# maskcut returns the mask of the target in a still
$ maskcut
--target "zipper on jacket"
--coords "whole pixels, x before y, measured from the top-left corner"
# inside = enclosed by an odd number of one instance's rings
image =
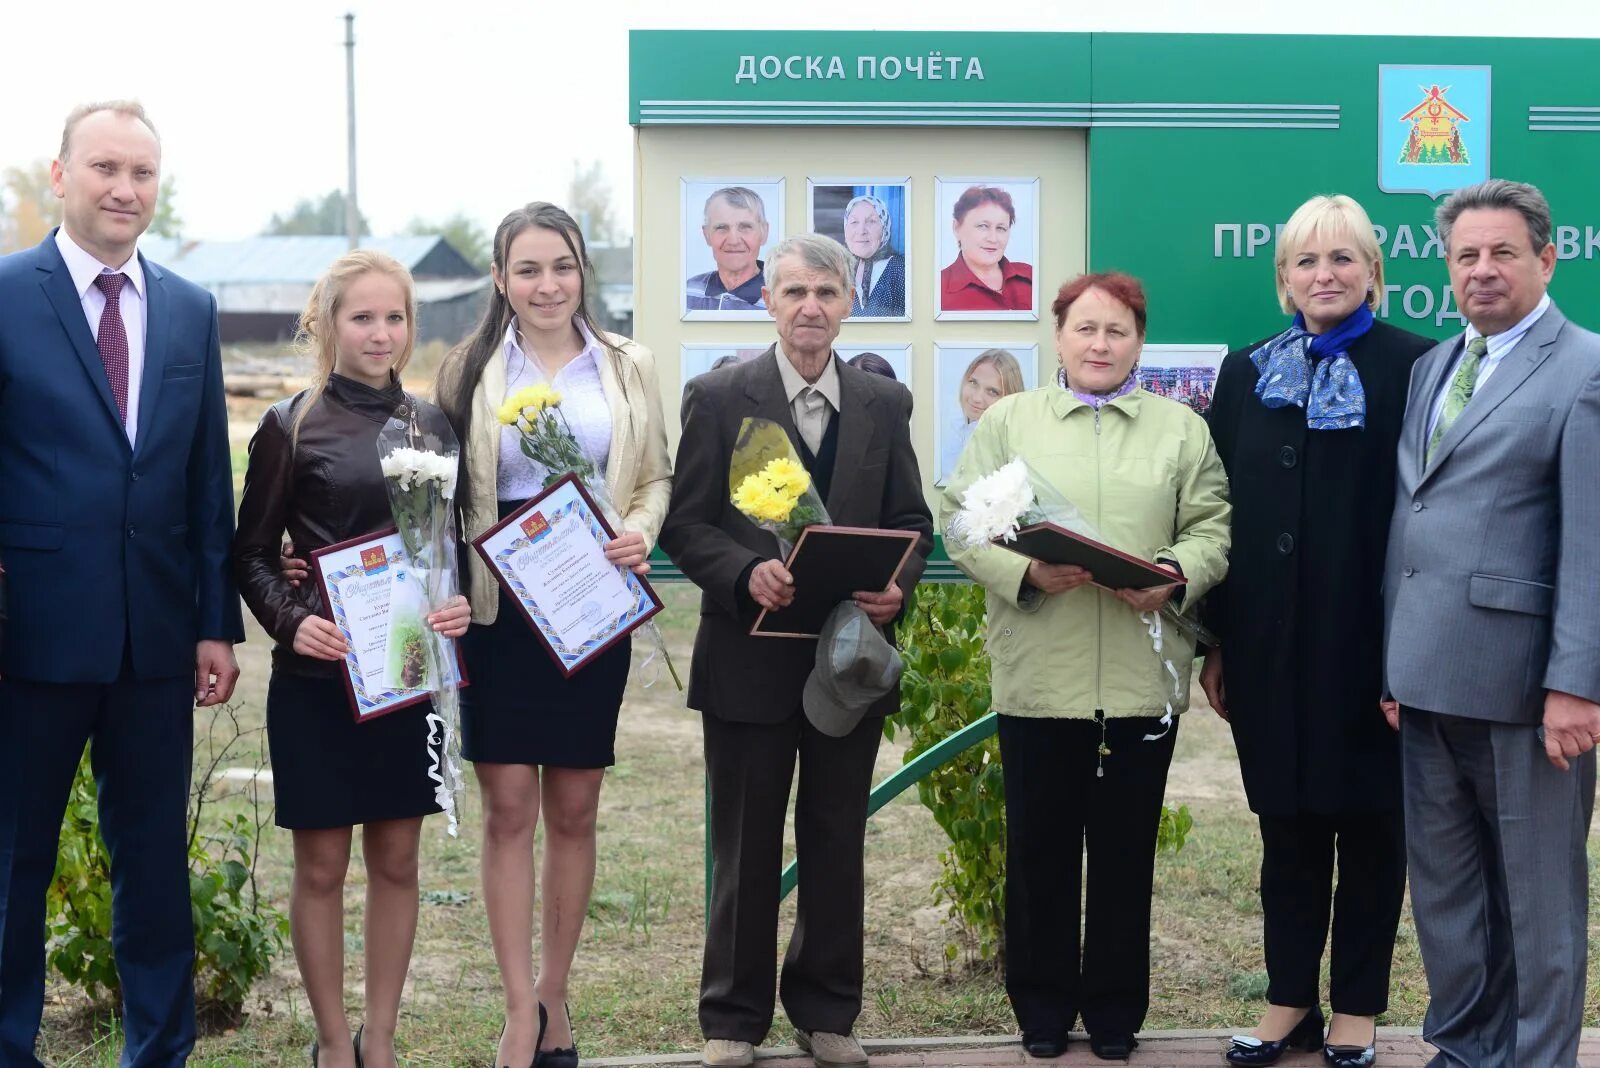
[[[1105,708],[1102,693],[1103,647],[1103,619],[1102,590],[1093,587],[1092,591],[1096,599],[1096,623],[1095,702],[1097,710]],[[1101,517],[1103,507],[1101,473],[1101,411],[1097,406],[1094,410],[1096,504],[1095,513],[1097,520]]]

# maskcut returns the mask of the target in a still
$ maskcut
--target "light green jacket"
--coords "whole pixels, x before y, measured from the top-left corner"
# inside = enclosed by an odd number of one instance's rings
[[[1140,558],[1176,560],[1186,580],[1181,603],[1190,611],[1226,574],[1231,512],[1226,475],[1204,420],[1185,405],[1138,389],[1095,410],[1056,384],[1001,399],[984,413],[941,497],[940,529],[947,529],[967,486],[1018,456],[1079,509],[1104,542]],[[1177,685],[1156,655],[1147,628],[1133,608],[1092,584],[1049,597],[1023,581],[1029,560],[1007,549],[991,546],[961,551],[946,543],[957,566],[987,589],[987,646],[992,662],[992,701],[997,712],[1019,716],[1092,718],[1097,709],[1109,717],[1163,716],[1170,700],[1175,713],[1187,710],[1193,642],[1164,620],[1162,652],[1179,674]]]

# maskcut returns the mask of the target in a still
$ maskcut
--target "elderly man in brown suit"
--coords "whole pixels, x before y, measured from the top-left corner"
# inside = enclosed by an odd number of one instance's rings
[[[786,428],[835,524],[916,531],[918,548],[891,588],[854,595],[871,622],[887,628],[898,617],[931,549],[932,522],[910,438],[911,394],[902,385],[849,367],[831,348],[852,302],[848,254],[836,241],[805,234],[780,242],[766,264],[764,298],[780,338],[761,358],[696,377],[685,390],[673,497],[659,543],[702,592],[702,613],[692,663],[689,705],[702,712],[710,795],[713,880],[699,1011],[708,1067],[747,1065],[772,1024],[783,829],[796,762],[799,766],[796,830],[800,877],[797,919],[782,970],[780,996],[798,1039],[819,1065],[864,1066],[868,1061],[851,1031],[861,1008],[863,975],[863,847],[868,795],[883,717],[898,709],[897,687],[871,706],[860,723],[844,737],[831,737],[814,727],[802,712],[802,689],[816,659],[817,641],[749,636],[759,609],[782,607],[794,597],[793,579],[779,558],[778,541],[732,507],[728,482],[731,449],[745,417],[764,417]]]

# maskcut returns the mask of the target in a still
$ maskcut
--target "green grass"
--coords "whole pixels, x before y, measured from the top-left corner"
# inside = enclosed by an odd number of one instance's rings
[[[652,689],[631,688],[620,722],[618,759],[602,793],[596,890],[573,976],[572,1012],[580,1045],[586,1057],[697,1049],[696,999],[703,926],[703,775],[699,720],[664,676]],[[1260,854],[1255,822],[1245,805],[1229,733],[1200,701],[1181,729],[1168,800],[1190,805],[1196,825],[1183,852],[1158,859],[1153,932],[1153,976],[1149,1028],[1248,1026],[1262,1010],[1264,989],[1257,878]],[[857,1029],[864,1037],[1012,1033],[1014,1026],[998,974],[991,968],[945,965],[943,910],[930,899],[944,837],[911,791],[889,805],[868,825],[865,1007]],[[404,1063],[415,1067],[486,1065],[501,1027],[501,998],[478,886],[480,806],[474,792],[466,801],[460,840],[448,839],[437,817],[423,831],[421,923],[398,1037]],[[259,986],[243,1027],[203,1037],[191,1063],[200,1066],[303,1065],[312,1032],[303,990],[288,952]],[[41,1056],[57,1065],[111,1066],[120,1042],[104,1007],[85,1007],[70,988],[54,987],[41,1040]],[[1388,1024],[1419,1025],[1427,997],[1408,911],[1396,955]],[[360,908],[365,884],[357,855],[347,889],[347,1007],[352,1026],[362,1019]],[[239,653],[245,670],[238,697],[245,726],[260,725],[270,643],[255,629]],[[662,590],[668,605],[664,626],[679,667],[686,669],[697,612],[694,590],[674,585]],[[260,877],[265,894],[286,910],[291,860],[289,834],[269,828],[264,837]],[[247,767],[265,746],[264,736],[250,735],[229,763]],[[884,745],[876,777],[883,778],[900,764],[900,747]],[[771,1041],[789,1041],[789,1031],[779,1010]],[[779,939],[793,925],[793,899],[783,909]],[[1598,1023],[1593,991],[1585,1023]]]

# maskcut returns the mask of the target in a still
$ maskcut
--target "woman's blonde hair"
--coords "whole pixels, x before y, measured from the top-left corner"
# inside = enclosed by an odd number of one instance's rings
[[[978,368],[986,364],[992,364],[1001,380],[1002,396],[1007,396],[1025,391],[1025,384],[1020,363],[1013,353],[1003,348],[990,348],[979,354],[969,364],[960,381],[962,387]],[[958,388],[958,404],[960,397]]]
[[[358,249],[344,254],[332,263],[317,281],[298,320],[295,345],[315,361],[311,381],[291,422],[291,442],[297,442],[299,429],[307,414],[324,392],[337,360],[337,334],[334,323],[346,292],[353,281],[370,273],[386,274],[399,284],[403,293],[407,326],[406,343],[395,359],[393,369],[397,378],[411,358],[416,342],[416,303],[414,282],[408,269],[390,255],[372,250]]]
[[[1334,240],[1349,239],[1356,251],[1374,271],[1373,284],[1366,301],[1370,309],[1377,311],[1383,299],[1383,256],[1368,215],[1358,202],[1344,194],[1314,196],[1296,209],[1278,236],[1275,259],[1275,280],[1279,303],[1284,313],[1293,314],[1297,309],[1284,275],[1291,251],[1300,249],[1312,239]]]

